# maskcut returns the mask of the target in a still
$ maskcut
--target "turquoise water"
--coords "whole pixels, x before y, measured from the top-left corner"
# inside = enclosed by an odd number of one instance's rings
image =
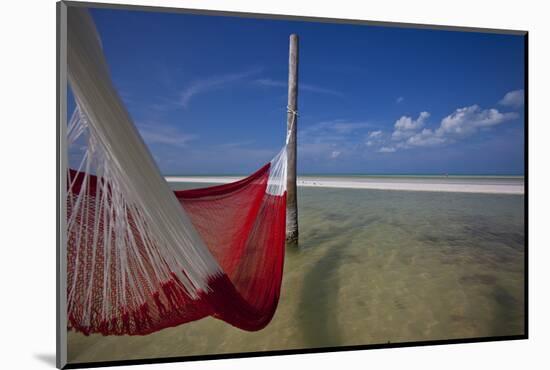
[[[501,195],[345,189],[299,188],[299,212],[300,244],[298,248],[287,248],[281,299],[274,319],[264,330],[252,333],[242,331],[217,320],[209,318],[142,337],[105,337],[94,335],[89,337],[69,332],[69,361],[75,362],[242,352],[442,339],[524,334],[524,195]],[[175,189],[198,187],[198,184],[172,184]]]

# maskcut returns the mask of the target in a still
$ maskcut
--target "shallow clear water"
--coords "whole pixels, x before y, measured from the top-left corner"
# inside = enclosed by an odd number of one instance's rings
[[[350,189],[299,188],[300,248],[287,248],[281,299],[273,321],[263,330],[253,333],[242,331],[220,321],[209,318],[141,337],[106,337],[94,335],[88,337],[69,332],[69,362],[78,362],[243,352],[333,346],[524,334],[524,196]],[[198,184],[171,184],[175,189],[198,187]]]

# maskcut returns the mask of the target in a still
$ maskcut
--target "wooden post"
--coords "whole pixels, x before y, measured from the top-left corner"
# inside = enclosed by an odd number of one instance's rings
[[[297,155],[297,117],[298,77],[298,36],[295,34],[290,35],[289,56],[288,102],[287,123],[287,129],[289,132],[289,140],[287,148],[287,201],[286,224],[286,242],[289,244],[298,244],[298,225],[296,171]]]

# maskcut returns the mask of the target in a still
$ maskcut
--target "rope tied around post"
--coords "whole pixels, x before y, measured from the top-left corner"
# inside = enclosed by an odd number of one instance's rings
[[[287,128],[286,143],[288,145],[290,138],[291,133],[294,128],[296,120],[296,119],[299,115],[297,111],[292,109],[288,106],[287,107],[287,113],[289,113],[293,115],[291,123],[290,121],[290,126]]]

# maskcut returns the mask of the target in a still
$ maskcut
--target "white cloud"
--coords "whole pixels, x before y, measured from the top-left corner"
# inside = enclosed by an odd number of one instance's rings
[[[410,131],[399,130],[395,130],[392,134],[391,138],[395,141],[400,141],[405,140],[414,135],[415,133],[415,131],[409,130]]]
[[[404,101],[404,97],[401,96],[397,98],[396,101],[397,104],[402,103],[400,102]]]
[[[419,146],[420,147],[441,145],[447,141],[447,138],[438,136],[435,134],[433,130],[429,129],[423,129],[421,132],[414,135],[407,139],[407,140],[403,145],[403,147]]]
[[[429,113],[424,111],[420,113],[417,119],[415,120],[411,117],[407,116],[403,116],[395,122],[394,127],[394,131],[392,134],[392,140],[398,141],[407,139],[415,134],[415,130],[417,130],[423,127],[426,120],[430,117]]]
[[[387,146],[387,142],[381,141],[375,142],[372,140],[367,141],[367,146],[372,146],[376,144],[382,145],[379,152],[393,152],[400,149],[406,149],[416,147],[429,147],[449,144],[475,134],[481,130],[490,128],[520,117],[516,112],[509,112],[503,113],[494,108],[488,109],[483,109],[476,105],[460,108],[442,119],[439,126],[435,128],[424,128],[425,121],[430,116],[428,112],[422,112],[415,121],[410,117],[404,116],[395,122],[394,126],[394,130],[391,137],[393,144]]]
[[[517,112],[502,112],[495,108],[483,109],[477,105],[472,105],[466,107],[458,108],[442,119],[438,125],[431,125],[427,127],[430,113],[423,111],[415,118],[408,116],[403,116],[396,120],[393,126],[393,131],[373,130],[374,125],[367,122],[349,122],[341,119],[316,123],[299,131],[299,150],[307,159],[324,160],[345,156],[362,151],[376,151],[382,153],[391,153],[407,149],[448,145],[520,117]]]
[[[182,107],[187,108],[191,99],[196,95],[223,88],[229,84],[252,76],[260,72],[260,69],[256,68],[240,73],[227,74],[196,81],[189,86],[180,93],[180,98],[179,102]]]
[[[467,136],[476,132],[481,128],[494,126],[518,117],[518,113],[501,113],[495,108],[482,110],[478,105],[473,105],[471,106],[457,109],[453,113],[442,120],[440,127],[436,130],[435,134],[439,136],[447,136],[451,135],[456,136]]]
[[[415,130],[423,126],[425,121],[431,115],[427,112],[421,112],[418,118],[414,120],[410,117],[406,116],[402,116],[400,119],[395,122],[394,127],[397,130]]]
[[[524,92],[523,88],[518,90],[511,91],[507,93],[506,93],[504,97],[500,100],[499,104],[503,105],[504,106],[508,106],[516,109],[521,107],[524,103]]]

